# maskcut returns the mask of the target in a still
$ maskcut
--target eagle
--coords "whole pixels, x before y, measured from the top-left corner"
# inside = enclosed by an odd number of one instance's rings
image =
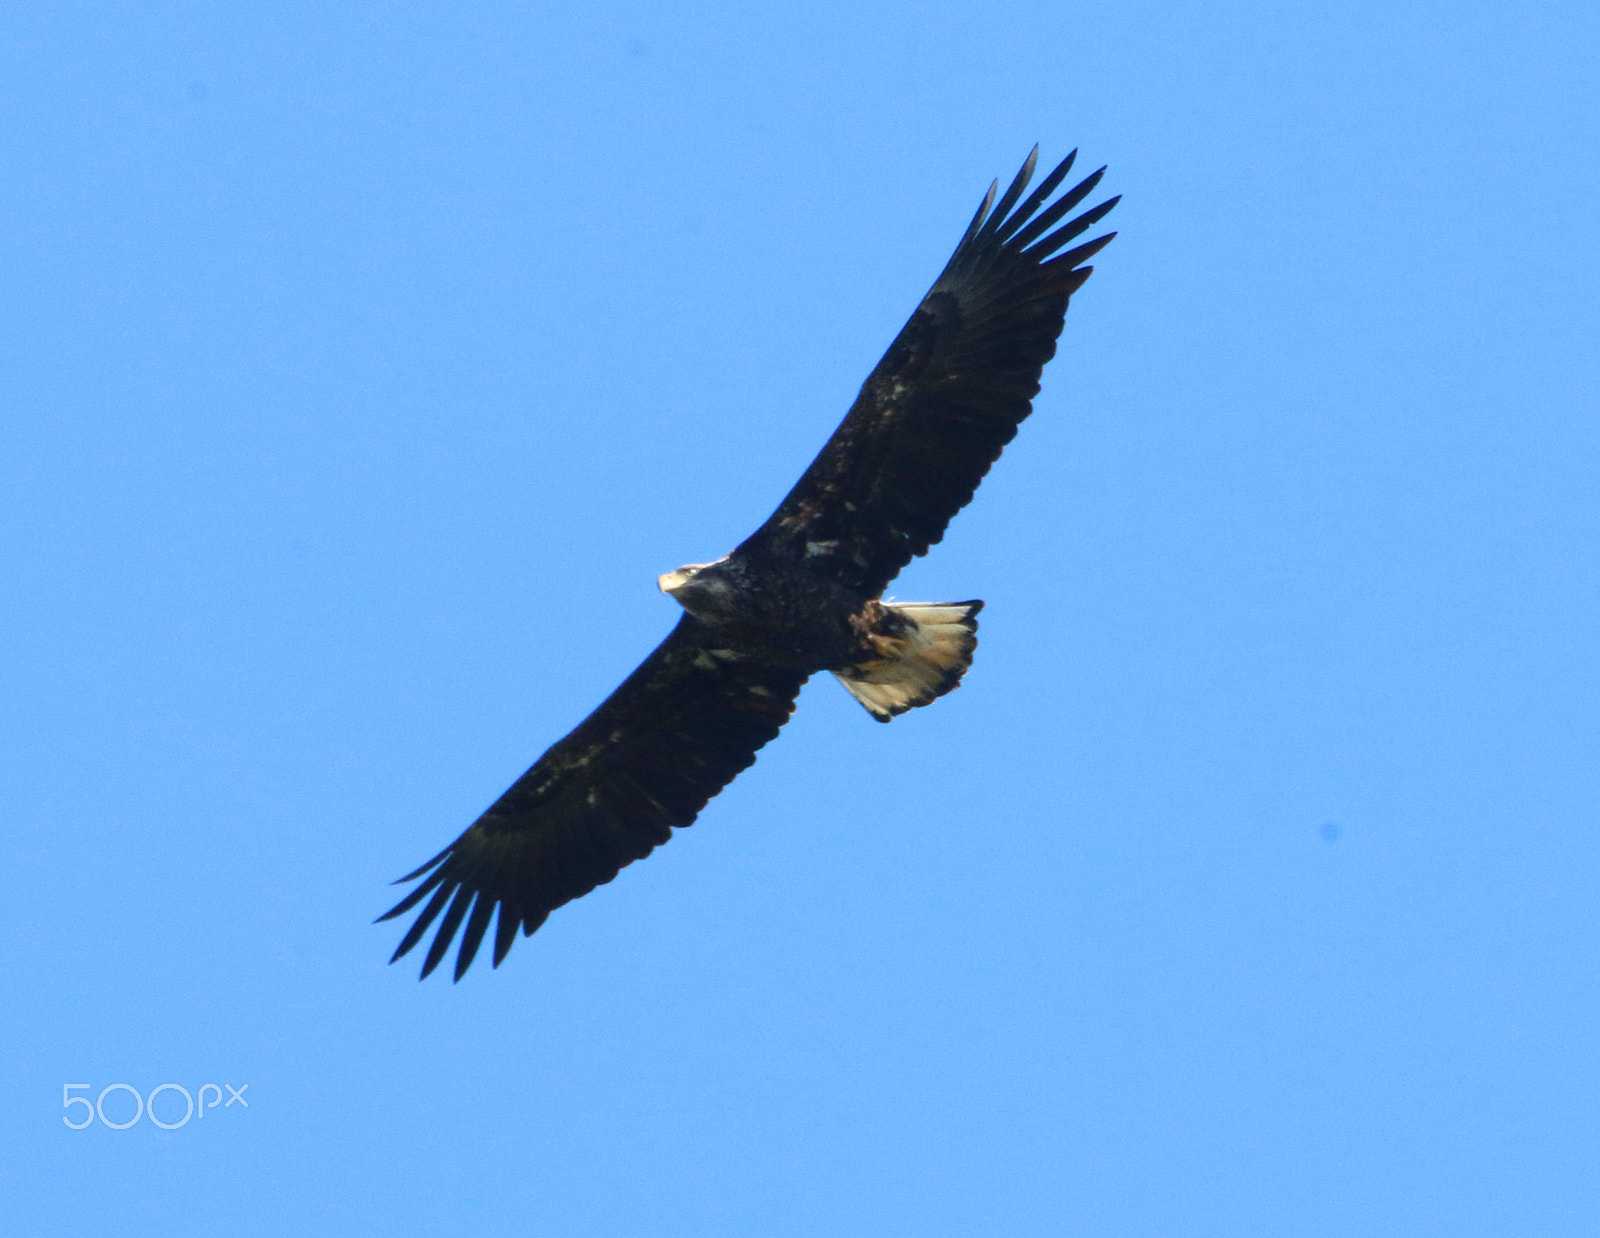
[[[808,677],[827,670],[881,723],[954,690],[973,660],[980,601],[917,603],[884,600],[883,592],[900,571],[935,545],[1029,414],[1073,295],[1092,274],[1087,261],[1114,238],[1113,232],[1059,252],[1113,209],[1116,196],[1062,223],[1097,188],[1103,167],[1051,201],[1073,167],[1075,150],[1026,195],[1039,153],[1036,146],[998,203],[994,181],[944,269],[870,375],[841,424],[770,518],[728,555],[663,574],[657,583],[685,612],[665,640],[593,713],[553,746],[446,849],[395,883],[419,882],[380,922],[421,908],[389,961],[406,956],[439,921],[420,969],[423,979],[435,970],[460,932],[453,977],[459,981],[474,959],[496,914],[492,965],[499,967],[520,931],[530,936],[556,908],[593,890],[694,822],[704,806],[746,768],[788,720]]]

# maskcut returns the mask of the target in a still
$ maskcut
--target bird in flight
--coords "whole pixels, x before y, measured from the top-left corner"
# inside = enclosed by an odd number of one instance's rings
[[[658,579],[685,612],[665,641],[586,719],[550,749],[446,849],[396,883],[420,881],[381,921],[422,907],[390,960],[404,956],[439,922],[420,969],[428,977],[462,933],[453,973],[458,981],[473,961],[496,914],[492,965],[499,967],[519,931],[529,936],[559,907],[605,883],[684,827],[779,733],[809,676],[829,671],[881,723],[955,689],[972,660],[980,601],[932,604],[884,601],[882,592],[909,561],[937,543],[1031,410],[1043,367],[1053,357],[1069,299],[1093,272],[1086,263],[1115,233],[1058,252],[1104,217],[1120,199],[1113,198],[1061,223],[1100,183],[1103,167],[1051,202],[1073,165],[1074,150],[1023,200],[1035,168],[1037,147],[997,203],[993,183],[948,263],[869,377],[843,421],[773,515],[735,550],[711,563],[686,565]]]

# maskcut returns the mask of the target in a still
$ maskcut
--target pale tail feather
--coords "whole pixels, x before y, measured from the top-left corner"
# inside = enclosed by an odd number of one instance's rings
[[[977,615],[984,605],[981,600],[956,603],[884,603],[885,607],[911,622],[903,636],[884,642],[890,645],[885,657],[843,672],[834,672],[846,689],[881,723],[915,707],[923,706],[957,687],[972,660],[976,644]]]

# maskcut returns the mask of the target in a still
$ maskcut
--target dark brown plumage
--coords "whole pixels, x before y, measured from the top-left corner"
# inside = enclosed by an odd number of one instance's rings
[[[971,661],[979,603],[889,604],[877,600],[902,567],[937,543],[1030,411],[1043,367],[1053,356],[1069,299],[1093,271],[1083,264],[1115,234],[1057,253],[1114,207],[1116,197],[1057,227],[1098,185],[1103,168],[1046,206],[1072,166],[1071,154],[1022,201],[1034,167],[1036,149],[997,204],[993,185],[943,272],[865,383],[847,416],[776,512],[728,557],[663,575],[661,584],[687,611],[671,634],[593,714],[555,745],[448,848],[400,881],[422,880],[383,920],[423,906],[392,958],[406,955],[439,920],[421,970],[428,976],[461,932],[455,978],[470,966],[498,910],[492,962],[498,967],[520,929],[528,936],[559,906],[594,889],[683,827],[777,735],[809,675],[832,670],[881,722],[955,688]]]
[[[1034,168],[1037,147],[992,212],[993,186],[946,267],[867,380],[848,415],[774,514],[740,549],[838,542],[819,567],[860,592],[876,596],[911,560],[941,540],[948,522],[967,502],[1031,408],[1043,367],[1053,357],[1070,296],[1093,272],[1083,264],[1115,236],[1109,233],[1054,258],[1049,256],[1109,213],[1119,198],[1110,199],[1054,231],[1048,230],[1090,194],[1104,175],[1101,168],[1035,216],[1069,171],[1076,151],[1059,164],[1013,212]]]

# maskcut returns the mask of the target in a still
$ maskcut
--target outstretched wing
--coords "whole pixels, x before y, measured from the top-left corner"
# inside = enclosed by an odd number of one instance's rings
[[[1074,151],[1020,204],[1038,155],[1036,148],[997,205],[993,185],[948,264],[868,379],[844,421],[772,517],[739,548],[742,553],[798,558],[868,596],[877,596],[908,562],[940,541],[950,519],[965,505],[1031,408],[1043,367],[1054,354],[1069,298],[1092,273],[1083,263],[1113,238],[1111,233],[1053,257],[1065,244],[1103,218],[1120,199],[1113,197],[1051,232],[1101,181],[1102,168],[1046,207],[1073,164]]]
[[[446,850],[400,881],[426,878],[380,921],[403,915],[431,894],[390,961],[407,954],[443,912],[421,970],[423,978],[435,969],[465,921],[454,973],[458,981],[472,961],[498,907],[493,962],[497,968],[520,930],[530,936],[557,907],[590,891],[671,838],[671,827],[690,825],[706,803],[746,768],[789,718],[806,675],[704,645],[699,621],[686,614],[671,634],[582,724],[552,747]]]

